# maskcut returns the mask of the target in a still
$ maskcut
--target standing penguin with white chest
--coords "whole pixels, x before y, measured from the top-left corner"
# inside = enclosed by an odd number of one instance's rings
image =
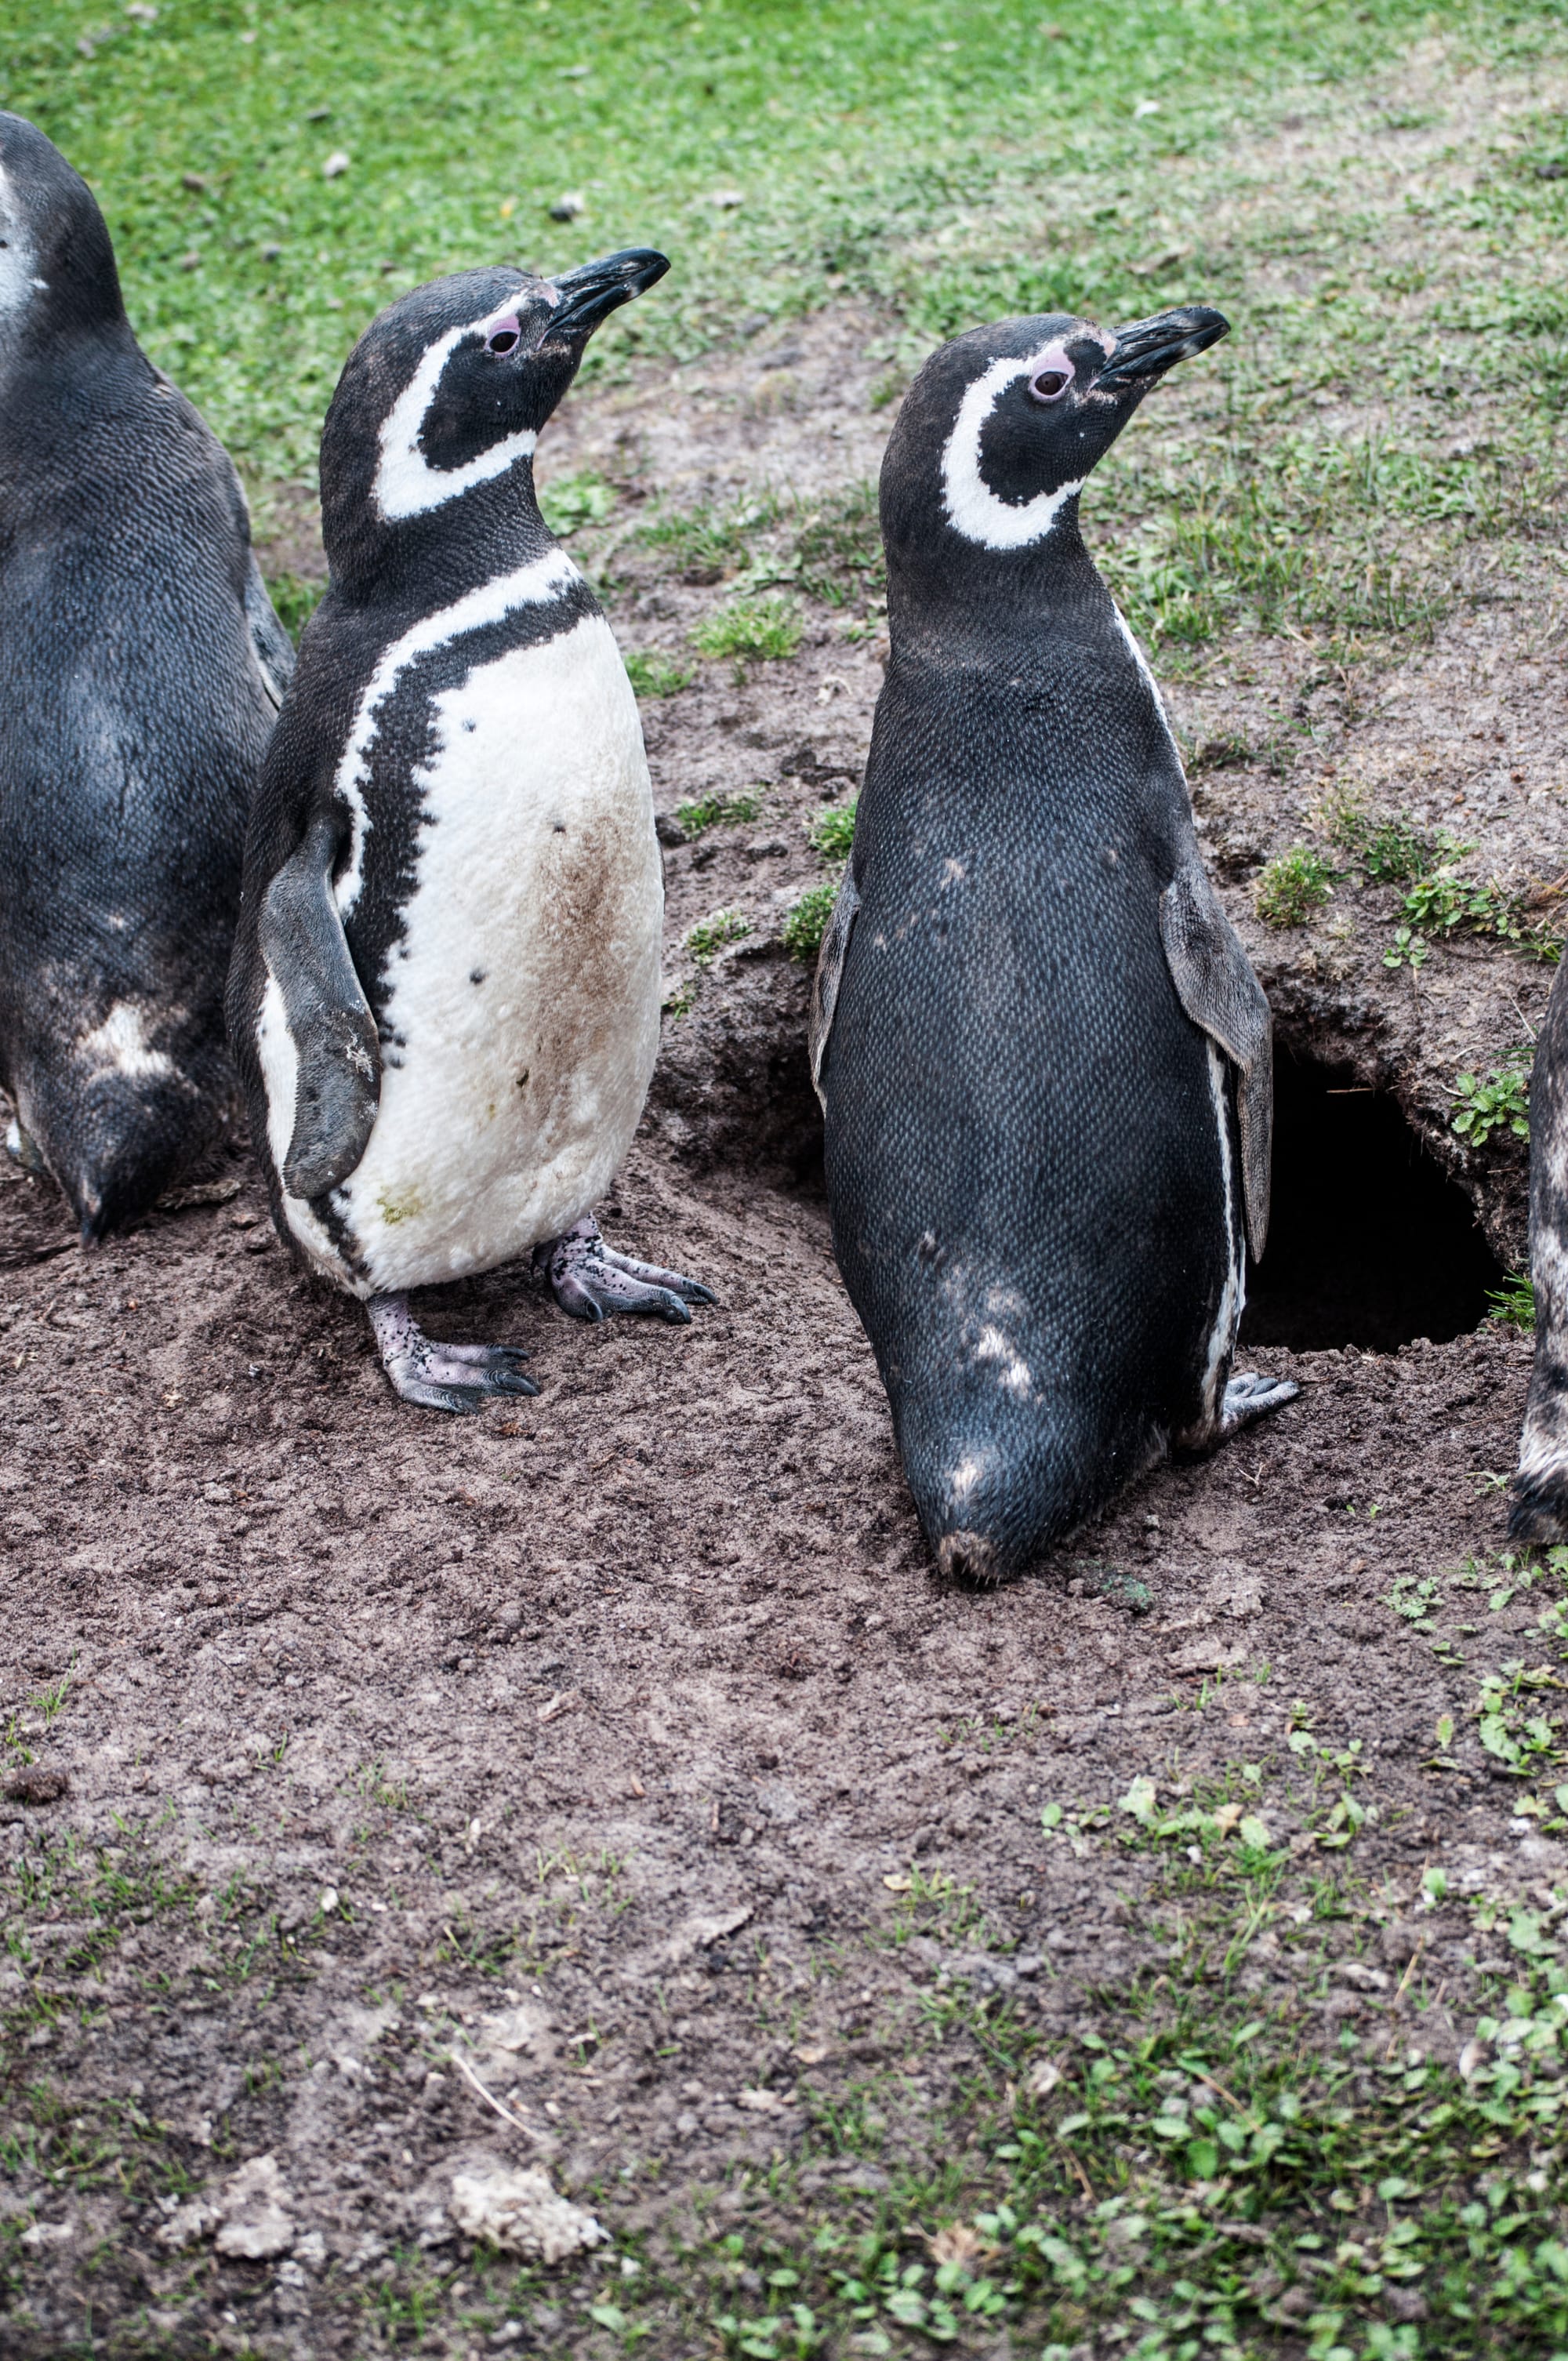
[[[144,1213],[220,1128],[235,1093],[222,1010],[250,798],[294,655],[257,571],[244,498],[229,458],[195,411],[140,350],[124,309],[110,236],[92,191],[43,134],[16,115],[0,114],[0,1079],[16,1102],[11,1152],[56,1179],[88,1243]]]
[[[964,335],[928,359],[906,396],[883,465],[880,511],[888,562],[890,651],[848,874],[823,948],[811,1025],[836,1254],[888,1389],[904,1466],[938,1565],[950,1576],[984,1584],[1021,1568],[1173,1445],[1201,1450],[1297,1389],[1231,1373],[1248,1241],[1261,1254],[1267,1216],[1271,1093],[1269,1008],[1202,869],[1181,764],[1149,670],[1082,544],[1077,501],[1087,475],[1166,369],[1227,332],[1221,314],[1193,306],[1135,324],[1114,335],[1070,316],[1020,319]]]
[[[663,878],[637,704],[614,640],[586,583],[543,524],[532,490],[532,455],[598,324],[666,272],[663,256],[633,249],[546,281],[507,268],[467,272],[414,291],[376,319],[350,355],[328,413],[321,454],[323,526],[332,585],[308,626],[256,803],[229,994],[229,1023],[280,1231],[318,1268],[366,1302],[389,1379],[403,1400],[452,1411],[476,1411],[488,1394],[535,1391],[512,1348],[428,1340],[411,1317],[406,1291],[499,1267],[532,1249],[564,1310],[587,1320],[630,1310],[685,1323],[705,1287],[610,1251],[590,1216],[631,1142],[652,1072],[659,1030]]]

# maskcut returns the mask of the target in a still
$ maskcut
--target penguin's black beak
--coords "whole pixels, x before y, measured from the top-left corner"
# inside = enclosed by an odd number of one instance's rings
[[[664,276],[671,266],[665,255],[651,249],[625,249],[561,274],[546,282],[557,290],[562,301],[550,318],[546,334],[551,337],[564,334],[583,341],[616,309],[641,294]]]
[[[1136,388],[1144,390],[1179,361],[1209,347],[1229,334],[1229,323],[1219,311],[1197,305],[1181,307],[1131,324],[1118,331],[1115,345],[1104,368],[1095,376],[1093,390],[1112,392]]]

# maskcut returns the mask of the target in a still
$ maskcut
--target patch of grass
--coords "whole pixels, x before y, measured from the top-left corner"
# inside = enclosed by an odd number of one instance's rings
[[[1533,1056],[1532,1045],[1525,1045],[1483,1080],[1471,1072],[1459,1074],[1454,1088],[1451,1128],[1475,1148],[1484,1147],[1494,1133],[1502,1131],[1524,1140],[1530,1137],[1529,1094],[1530,1068]]]
[[[1150,284],[1130,276],[1127,235],[1088,207],[1058,222],[1057,186],[1080,173],[1138,200],[1163,183],[1170,150],[1226,142],[1231,118],[1222,94],[1302,71],[1343,75],[1423,24],[1419,0],[1334,1],[1305,15],[1277,0],[1131,0],[1110,19],[1089,0],[1062,0],[1047,27],[1033,0],[916,0],[893,13],[828,0],[809,12],[740,0],[596,0],[591,11],[483,0],[414,0],[390,16],[372,0],[274,0],[255,18],[196,4],[131,20],[90,0],[62,0],[49,11],[9,10],[7,103],[42,124],[101,192],[119,248],[130,312],[148,343],[257,474],[307,478],[327,391],[352,338],[387,299],[423,278],[512,256],[554,269],[628,243],[659,243],[677,259],[670,279],[590,348],[589,369],[637,351],[691,355],[759,309],[779,318],[841,291],[888,305],[928,337],[1015,309],[1146,306]],[[587,209],[563,225],[549,212],[565,189],[586,192]],[[992,214],[995,195],[1003,216],[941,248],[927,240]],[[1151,84],[1162,93],[1157,124],[1133,113]],[[1533,179],[1515,184],[1519,201],[1552,191]],[[498,119],[496,89],[522,93]],[[738,189],[740,206],[713,203],[718,187]],[[350,160],[329,179],[323,168],[335,150]]]
[[[828,861],[842,862],[847,860],[852,848],[859,797],[851,796],[845,803],[821,807],[806,825],[808,840],[816,851]]]
[[[686,951],[696,965],[702,968],[709,965],[725,946],[747,938],[752,931],[751,922],[738,909],[727,906],[695,923],[687,931],[685,940]]]
[[[742,824],[755,819],[761,807],[759,796],[755,793],[741,790],[707,796],[678,806],[674,816],[688,836],[696,836],[713,826]]]
[[[1335,873],[1331,863],[1309,847],[1299,845],[1267,863],[1257,880],[1254,902],[1258,915],[1265,922],[1280,929],[1306,926],[1331,897]]]
[[[687,686],[696,676],[696,668],[657,653],[632,651],[624,653],[623,662],[635,694],[641,698],[660,698],[672,696]]]
[[[1406,815],[1369,814],[1354,796],[1338,798],[1323,815],[1332,843],[1355,859],[1371,883],[1383,884],[1412,883],[1428,873],[1439,857],[1440,843],[1422,830]]]
[[[741,502],[724,510],[707,503],[661,512],[638,528],[636,542],[658,553],[664,566],[688,584],[711,585],[737,573],[753,557],[756,535],[768,530],[777,515],[777,502],[771,499]]]
[[[604,522],[614,509],[616,495],[614,489],[604,478],[592,471],[553,480],[538,489],[538,503],[545,524],[559,541],[569,538],[584,526]]]
[[[1391,970],[1404,963],[1418,969],[1430,955],[1432,943],[1465,934],[1488,937],[1516,945],[1531,957],[1554,964],[1563,950],[1562,917],[1531,906],[1528,898],[1503,886],[1497,879],[1483,882],[1465,877],[1452,857],[1416,881],[1402,899],[1399,924],[1383,961]]]
[[[743,678],[748,662],[788,660],[799,646],[804,625],[799,611],[789,599],[776,594],[754,598],[736,598],[694,627],[690,636],[698,652],[711,658],[733,658],[737,678]]]
[[[1488,1317],[1506,1325],[1513,1325],[1523,1331],[1533,1330],[1536,1323],[1536,1309],[1532,1279],[1528,1273],[1515,1272],[1507,1275],[1502,1288],[1487,1291]]]
[[[833,877],[808,887],[791,906],[782,927],[782,939],[791,956],[806,964],[817,960],[839,891],[839,880]]]

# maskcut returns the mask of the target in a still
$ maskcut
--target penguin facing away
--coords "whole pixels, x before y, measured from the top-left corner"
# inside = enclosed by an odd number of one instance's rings
[[[1563,967],[1559,967],[1535,1049],[1530,1087],[1530,1166],[1529,1267],[1534,1292],[1537,1335],[1508,1527],[1511,1543],[1545,1547],[1568,1541],[1568,990]]]
[[[981,1584],[1020,1569],[1168,1448],[1204,1449],[1298,1389],[1229,1372],[1244,1295],[1245,1243],[1261,1255],[1268,1213],[1271,1016],[1259,984],[1203,871],[1181,763],[1151,674],[1081,542],[1077,501],[1091,470],[1164,372],[1227,333],[1219,313],[1191,306],[1109,333],[1080,318],[1038,315],[967,333],[929,357],[906,395],[881,472],[891,646],[847,875],[822,949],[813,1004],[810,1054],[826,1118],[826,1170],[836,1255],[888,1389],[901,1455],[925,1532],[946,1575]]]
[[[230,460],[193,408],[140,351],[124,309],[110,236],[92,192],[49,140],[18,115],[0,113],[0,1077],[16,1105],[10,1150],[58,1181],[88,1243],[142,1213],[214,1136],[234,1094],[222,1015],[248,806],[294,654],[255,566],[245,502]]]
[[[564,1311],[588,1320],[628,1310],[685,1323],[707,1288],[609,1249],[590,1215],[630,1144],[652,1071],[659,1034],[663,874],[637,704],[613,637],[585,581],[544,525],[533,494],[532,455],[598,324],[668,269],[662,254],[630,249],[545,281],[510,268],[469,271],[418,289],[377,317],[350,355],[329,410],[321,451],[323,527],[332,583],[307,628],[255,806],[228,999],[230,1028],[279,1230],[312,1265],[366,1302],[389,1378],[403,1400],[452,1411],[477,1411],[488,1394],[535,1392],[512,1348],[435,1344],[412,1321],[406,1291],[498,1267],[532,1250]]]

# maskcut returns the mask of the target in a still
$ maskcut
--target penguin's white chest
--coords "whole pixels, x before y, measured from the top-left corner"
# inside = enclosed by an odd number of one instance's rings
[[[602,1194],[630,1144],[658,1049],[663,885],[649,776],[635,699],[608,623],[595,614],[556,638],[486,664],[432,702],[433,752],[415,780],[422,797],[412,894],[402,907],[403,938],[391,952],[379,1107],[364,1159],[334,1197],[358,1252],[360,1292],[438,1282],[508,1261],[567,1227]]]

